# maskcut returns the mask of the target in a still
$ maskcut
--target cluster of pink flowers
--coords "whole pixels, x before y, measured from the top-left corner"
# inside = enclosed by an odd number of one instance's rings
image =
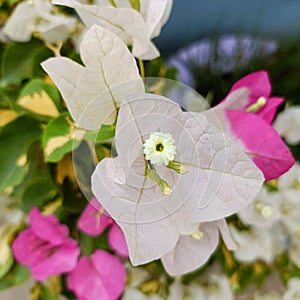
[[[79,259],[80,251],[77,241],[69,237],[69,230],[67,226],[60,224],[54,215],[42,215],[37,208],[33,208],[29,215],[29,228],[20,233],[13,243],[12,247],[15,258],[21,264],[30,268],[32,276],[38,281],[42,281],[52,276],[67,273],[67,282],[69,289],[75,293],[79,300],[96,299],[118,299],[124,290],[126,277],[126,271],[124,266],[118,257],[104,250],[98,249],[89,257],[82,255]],[[79,219],[78,226],[80,230],[90,235],[95,236],[100,235],[106,227],[111,226],[109,233],[109,243],[116,253],[124,257],[128,256],[127,246],[123,235],[119,228],[108,216],[104,215],[99,216],[98,210],[90,202]]]

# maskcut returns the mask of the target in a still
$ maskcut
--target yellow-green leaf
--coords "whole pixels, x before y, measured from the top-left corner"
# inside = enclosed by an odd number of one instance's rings
[[[18,100],[18,104],[24,108],[30,111],[40,115],[46,116],[55,117],[59,116],[59,113],[55,105],[52,100],[47,93],[43,90],[39,93],[36,93],[32,95],[28,95],[24,96]]]
[[[7,109],[0,109],[0,127],[2,127],[6,125],[14,120],[18,117],[17,113],[11,110]]]

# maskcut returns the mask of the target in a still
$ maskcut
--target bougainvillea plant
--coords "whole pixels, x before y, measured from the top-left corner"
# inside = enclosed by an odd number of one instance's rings
[[[280,135],[295,146],[299,141],[295,130],[297,109],[288,108],[277,118],[274,129],[272,122],[284,98],[271,96],[271,81],[267,71],[255,71],[238,80],[219,104],[210,108],[200,95],[175,80],[170,86],[166,78],[176,80],[176,73],[165,66],[152,39],[157,37],[170,16],[172,0],[143,0],[101,1],[84,3],[71,0],[35,1],[4,1],[0,11],[1,24],[0,137],[0,240],[0,291],[24,283],[30,278],[27,289],[33,299],[76,299],[83,300],[106,299],[232,299],[253,283],[262,286],[275,267],[282,276],[279,290],[253,293],[252,297],[279,295],[289,299],[298,292],[296,276],[300,274],[298,205],[299,169],[289,148]],[[149,87],[146,76],[156,78]],[[189,110],[196,105],[205,109]],[[185,92],[176,93],[178,86]],[[292,125],[286,120],[292,115]],[[149,61],[145,68],[143,60]]]

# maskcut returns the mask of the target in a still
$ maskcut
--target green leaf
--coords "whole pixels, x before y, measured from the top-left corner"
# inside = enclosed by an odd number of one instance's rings
[[[39,76],[45,73],[41,69],[40,63],[52,54],[51,51],[44,46],[43,42],[34,39],[29,42],[25,43],[12,43],[8,45],[3,56],[2,66],[1,75],[2,73],[2,78],[0,82],[0,85],[5,86],[16,84],[20,84],[24,79],[28,79],[33,77],[34,75]]]
[[[109,229],[108,229],[100,235],[96,237],[93,237],[86,234],[82,232],[79,232],[79,242],[84,255],[89,256],[97,249],[101,249],[109,251],[111,251],[111,247],[109,245],[107,240],[107,236]]]
[[[12,104],[17,97],[18,91],[15,89],[10,90],[0,86],[0,106],[4,108],[13,108],[13,104]]]
[[[80,145],[80,141],[73,138],[74,134],[74,130],[67,121],[68,113],[65,113],[54,119],[48,124],[44,131],[42,141],[45,159],[48,162],[57,162],[62,159],[65,154],[70,152],[75,149]]]
[[[176,68],[168,68],[165,64],[164,62],[160,57],[149,62],[148,66],[147,67],[147,77],[156,77],[165,78],[173,80],[177,80],[177,74],[178,72]]]
[[[97,143],[99,143],[105,141],[114,137],[115,133],[115,125],[102,125],[99,131],[89,131],[84,135],[84,139]]]
[[[79,232],[78,235],[79,235],[79,239],[80,247],[82,250],[84,255],[89,256],[94,252],[94,244],[93,237],[90,236],[82,232]]]
[[[28,148],[32,142],[40,138],[41,131],[37,122],[31,119],[26,116],[23,116],[10,123],[3,128],[0,133],[0,191],[1,191],[10,186],[14,186],[19,184],[24,177],[26,172],[27,152]]]
[[[42,285],[41,290],[40,300],[57,300],[58,298],[58,296],[52,295],[49,289],[49,288],[44,285]]]
[[[138,10],[136,11],[140,12],[140,0],[128,0],[131,5],[133,9]]]
[[[69,224],[75,220],[74,218],[74,214],[81,214],[85,207],[87,203],[87,201],[85,197],[81,194],[81,190],[76,186],[75,186],[73,182],[68,179],[70,178],[66,178],[63,184],[63,209],[61,213],[60,219],[65,221],[62,223],[66,223]],[[69,215],[71,215],[71,219],[68,218]],[[63,219],[63,218],[67,218],[68,219]]]
[[[117,7],[117,6],[114,0],[109,0],[109,1],[113,7]]]
[[[4,290],[13,286],[22,284],[23,283],[29,278],[30,274],[29,269],[23,266],[16,263],[15,263],[11,270],[9,271],[5,277],[0,280],[0,291]]]
[[[77,182],[81,190],[84,194],[86,199],[90,199],[94,196],[91,191],[91,176],[96,167],[96,163],[94,159],[95,154],[94,152],[95,148],[91,149],[88,142],[83,142],[73,153],[73,163],[74,171],[76,175]]]
[[[48,170],[45,169],[36,173],[34,178],[31,178],[23,194],[21,203],[20,208],[28,213],[32,207],[39,206],[43,204],[48,200],[52,199],[57,195],[58,191],[51,178]]]
[[[29,81],[20,92],[19,98],[21,98],[28,95],[32,96],[35,94],[41,94],[42,91],[45,91],[54,103],[57,108],[57,109],[61,110],[62,109],[61,104],[61,99],[60,94],[56,86],[47,83],[41,79],[34,79],[30,81]]]
[[[27,176],[22,185],[18,187],[21,200],[20,207],[23,211],[28,212],[30,211],[32,207],[38,206],[40,207],[48,201],[53,199],[60,195],[60,191],[53,181],[49,170],[49,166],[42,161],[41,148],[39,143],[35,143],[30,148],[28,153],[29,169]]]

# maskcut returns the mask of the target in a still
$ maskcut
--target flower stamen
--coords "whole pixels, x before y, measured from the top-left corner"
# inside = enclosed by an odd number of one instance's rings
[[[266,105],[267,101],[268,100],[264,97],[262,96],[260,97],[259,97],[255,103],[249,106],[246,110],[247,112],[254,113],[258,111],[258,110]]]
[[[173,160],[172,162],[171,160],[167,166],[167,168],[173,169],[175,171],[180,174],[184,174],[188,172],[188,169],[186,165],[179,162]]]
[[[167,182],[163,180],[155,170],[151,169],[148,172],[148,177],[156,183],[157,183],[161,190],[164,194],[166,196],[170,196],[172,194],[173,190],[168,184]]]
[[[196,231],[192,234],[191,235],[192,238],[196,240],[201,240],[204,234],[199,230]]]

